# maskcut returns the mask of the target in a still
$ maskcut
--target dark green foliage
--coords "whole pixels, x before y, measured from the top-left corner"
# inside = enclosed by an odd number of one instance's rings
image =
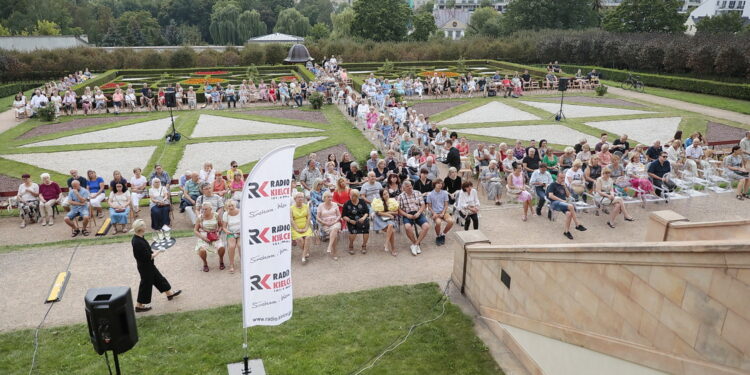
[[[324,100],[324,96],[320,93],[316,91],[309,96],[308,99],[313,109],[314,109],[318,110],[322,108]]]
[[[169,60],[169,66],[173,68],[184,68],[191,67],[195,65],[196,55],[192,48],[187,47],[183,47],[173,53]]]
[[[687,15],[678,13],[678,9],[684,4],[681,0],[623,0],[621,4],[605,16],[602,22],[602,26],[605,30],[615,32],[683,32],[685,29],[684,23],[686,19]]]
[[[356,0],[353,5],[355,17],[352,27],[352,35],[365,39],[371,39],[377,41],[402,41],[407,35],[407,25],[412,12],[405,1],[401,0]]]
[[[316,23],[311,29],[308,36],[312,41],[329,38],[331,32],[327,25],[323,23]]]
[[[597,86],[595,89],[597,96],[603,96],[607,93],[608,89],[608,87],[607,86],[602,84],[602,85]]]
[[[308,35],[310,32],[311,27],[309,19],[301,14],[297,9],[291,8],[281,10],[275,26],[273,30],[277,33],[282,33],[291,35],[304,37]]]
[[[704,17],[696,24],[697,34],[716,33],[736,33],[742,31],[744,22],[740,12],[727,12],[711,17]]]
[[[416,41],[427,41],[431,34],[433,34],[437,29],[435,22],[434,16],[430,13],[426,12],[422,12],[417,14],[413,17],[413,21],[414,31],[410,35],[410,39]]]
[[[598,25],[598,16],[592,7],[590,1],[584,0],[514,0],[508,5],[502,21],[503,29],[506,34],[521,30],[562,29],[583,29]]]
[[[56,111],[54,106],[50,104],[49,105],[42,107],[41,107],[37,110],[37,114],[41,120],[49,122],[54,121],[54,120],[56,116]]]

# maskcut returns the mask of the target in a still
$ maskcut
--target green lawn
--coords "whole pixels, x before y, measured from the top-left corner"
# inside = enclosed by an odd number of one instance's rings
[[[750,114],[750,101],[729,98],[718,96],[665,89],[653,87],[645,87],[645,93],[663,97],[711,107],[721,109],[732,111],[745,114]],[[608,85],[619,87],[619,82],[607,81],[603,81]]]
[[[267,374],[348,374],[357,370],[397,339],[403,336],[412,324],[439,316],[442,304],[435,305],[441,294],[437,285],[432,283],[369,290],[360,292],[308,298],[295,300],[294,314],[291,320],[277,327],[254,327],[249,330],[250,358],[263,358]],[[120,362],[124,374],[226,374],[226,363],[241,361],[242,355],[241,309],[238,304],[214,309],[138,318],[139,343],[130,351],[120,356]],[[445,316],[432,323],[418,327],[404,344],[384,356],[374,367],[362,374],[502,374],[483,343],[474,335],[471,319],[462,313],[454,304],[447,303]],[[106,374],[107,370],[103,358],[95,353],[90,343],[85,324],[44,329],[40,332],[36,374]],[[33,329],[0,334],[0,374],[28,374],[33,348]],[[183,298],[198,298],[186,290]],[[166,303],[159,299],[155,306]]]

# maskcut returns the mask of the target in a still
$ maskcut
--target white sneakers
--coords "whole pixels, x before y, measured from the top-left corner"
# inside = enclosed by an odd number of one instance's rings
[[[410,247],[412,255],[417,256],[415,255],[420,254],[422,253],[421,249],[419,245],[414,245],[413,243]]]

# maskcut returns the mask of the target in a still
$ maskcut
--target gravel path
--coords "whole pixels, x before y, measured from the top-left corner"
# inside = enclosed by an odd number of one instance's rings
[[[183,157],[179,164],[177,170],[179,174],[186,170],[196,171],[200,169],[204,162],[209,161],[213,163],[214,167],[220,170],[226,170],[233,160],[242,165],[258,160],[272,150],[278,147],[289,144],[295,144],[299,147],[311,143],[324,139],[326,137],[309,137],[305,138],[292,138],[261,140],[254,140],[200,143],[196,144],[190,144],[186,146]]]
[[[0,174],[0,192],[10,192],[17,191],[19,186],[23,182],[20,179]],[[6,199],[5,197],[1,199]]]
[[[298,120],[328,124],[329,123],[326,117],[320,111],[305,111],[297,109],[257,109],[259,110],[243,111],[238,113],[265,116],[279,118]]]
[[[71,130],[90,127],[102,124],[112,123],[132,119],[140,116],[119,116],[109,115],[106,117],[97,117],[79,118],[59,123],[41,125],[34,128],[20,136],[16,139],[26,139],[36,137],[42,135],[51,134]]]
[[[562,125],[549,124],[547,125],[527,125],[496,127],[459,129],[460,134],[471,134],[507,138],[514,140],[516,139],[527,140],[536,140],[545,139],[550,143],[565,145],[573,145],[579,142],[580,138],[586,138],[590,144],[594,144],[598,141],[597,138]]]
[[[568,101],[582,103],[588,103],[609,105],[631,106],[636,107],[645,107],[644,105],[637,103],[620,99],[612,98],[593,97],[585,96],[566,96],[564,100],[566,102]],[[551,101],[555,101],[559,102],[559,98],[537,98],[541,100]]]
[[[55,152],[0,155],[0,157],[28,164],[35,165],[43,169],[53,170],[66,175],[71,169],[76,168],[83,174],[88,170],[93,170],[104,178],[109,178],[113,170],[119,170],[126,174],[137,166],[147,170],[151,168],[144,168],[156,148],[155,146],[142,147],[121,148]]]
[[[727,141],[734,141],[742,139],[745,135],[748,130],[726,125],[724,124],[709,121],[707,125],[706,139],[710,142]]]
[[[315,132],[320,130],[317,129],[250,120],[240,119],[213,115],[201,114],[191,136],[197,138],[204,137],[223,136],[240,135],[263,134],[296,133]]]
[[[410,106],[411,109],[415,109],[418,114],[423,114],[427,117],[431,116],[435,114],[439,113],[460,105],[467,103],[467,101],[447,101],[443,102],[418,102]]]
[[[640,100],[653,104],[662,105],[678,109],[698,113],[704,115],[750,125],[750,115],[743,114],[726,110],[706,106],[658,96],[623,89],[615,87],[609,87],[609,91],[613,94]]]
[[[322,165],[320,166],[324,167],[323,162],[327,160],[327,156],[332,153],[336,156],[337,160],[341,160],[341,155],[345,152],[351,153],[347,146],[343,144],[340,144],[335,146],[320,150],[315,152],[318,160]],[[309,159],[309,154],[304,156],[293,160],[293,170],[300,171],[306,167]]]
[[[641,114],[653,114],[653,112],[615,108],[598,107],[578,105],[564,104],[563,111],[566,117],[571,118],[589,117],[610,116]],[[560,105],[556,103],[522,101],[521,103],[552,113],[557,113],[560,109]]]
[[[628,120],[617,120],[611,121],[589,122],[584,124],[616,134],[627,134],[629,138],[645,145],[650,146],[656,139],[665,142],[671,139],[678,128],[682,118],[678,117],[671,117],[667,118],[652,118]]]
[[[465,124],[476,123],[501,122],[528,120],[539,120],[540,118],[534,115],[498,101],[493,101],[486,104],[462,113],[440,122],[439,125]],[[538,104],[548,104],[546,103],[535,103]]]
[[[101,143],[117,142],[140,141],[160,139],[164,137],[166,132],[171,126],[171,122],[170,118],[164,118],[162,119],[152,120],[139,123],[85,133],[73,135],[51,140],[28,144],[20,147],[36,147],[60,145]]]

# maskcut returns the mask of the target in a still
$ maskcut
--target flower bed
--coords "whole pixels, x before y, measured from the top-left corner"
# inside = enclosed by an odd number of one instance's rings
[[[285,75],[287,76],[283,76],[279,77],[279,80],[282,82],[291,82],[297,79],[297,77],[295,76]]]
[[[230,71],[225,71],[221,70],[223,71],[201,71],[193,73],[195,75],[219,75],[228,74],[229,72]]]
[[[418,72],[418,76],[428,78],[428,77],[432,77],[436,75],[442,78],[444,78],[448,77],[452,78],[460,76],[460,74],[455,72],[447,71],[424,71],[419,73]]]
[[[104,90],[109,89],[114,89],[119,87],[123,87],[127,85],[127,83],[125,82],[110,82],[101,86],[100,89]]]
[[[181,84],[188,85],[202,85],[206,83],[213,84],[223,83],[227,81],[226,79],[209,77],[205,77],[207,78],[191,78],[180,82]]]

